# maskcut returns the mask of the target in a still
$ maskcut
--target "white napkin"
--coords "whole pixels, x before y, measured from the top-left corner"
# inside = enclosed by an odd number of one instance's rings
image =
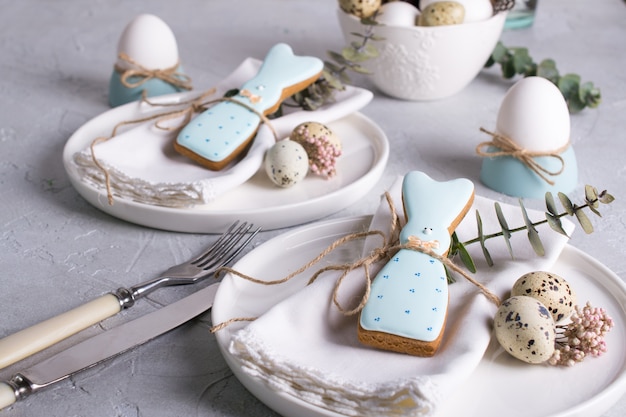
[[[109,172],[114,193],[143,203],[173,207],[189,207],[200,204],[207,204],[222,194],[245,182],[255,174],[262,165],[265,152],[275,141],[272,131],[266,124],[261,125],[247,154],[238,162],[232,164],[220,171],[211,171],[175,152],[172,146],[177,133],[156,128],[154,121],[148,121],[127,130],[106,141],[95,145],[95,152],[98,160]],[[295,126],[303,122],[314,121],[326,124],[356,112],[371,101],[373,94],[369,91],[361,88],[346,86],[346,90],[336,93],[335,101],[312,111],[297,110],[285,107],[284,115],[272,120],[271,124],[280,139],[287,137]],[[221,98],[226,91],[239,87],[257,73],[262,62],[249,57],[231,74],[216,86],[216,93],[206,100]],[[99,189],[104,189],[104,174],[95,164],[91,155],[91,151],[88,147],[74,155],[73,162],[85,182]],[[138,114],[129,119],[134,120],[156,112],[154,106],[138,102],[123,106],[131,114]],[[152,101],[176,103],[197,97],[202,93],[183,93],[155,99]],[[185,108],[181,107],[164,107],[156,110],[162,112]],[[175,126],[182,121],[182,117],[168,121],[168,125]]]
[[[230,353],[240,361],[245,372],[264,381],[267,385],[280,392],[289,394],[311,404],[340,414],[352,416],[433,416],[439,405],[461,384],[466,380],[479,363],[490,341],[492,320],[496,307],[477,288],[462,277],[450,286],[450,307],[442,345],[434,357],[424,358],[372,349],[357,341],[357,317],[344,317],[330,300],[337,275],[328,274],[321,277],[314,283],[275,306],[262,316],[235,334],[229,347]],[[539,229],[546,252],[544,257],[535,256],[524,232],[515,233],[511,239],[515,260],[511,258],[501,237],[486,242],[496,265],[492,269],[486,265],[479,244],[467,246],[479,269],[474,277],[502,298],[506,295],[515,280],[525,273],[535,270],[549,270],[558,257],[568,238],[545,227]],[[485,233],[500,232],[492,200],[476,196],[473,207],[457,230],[460,240],[466,241],[477,236],[475,209],[480,211]],[[350,276],[340,291],[342,300],[358,298],[362,292],[363,277]],[[388,230],[390,216],[387,203],[383,201],[372,221],[370,230]],[[502,204],[503,213],[512,228],[524,224],[519,207]],[[399,179],[390,191],[397,206],[401,204]],[[543,213],[527,210],[532,221],[544,219]],[[563,222],[568,235],[574,230],[573,222]],[[366,248],[372,246],[372,241],[366,241]],[[396,207],[400,216],[403,208]]]

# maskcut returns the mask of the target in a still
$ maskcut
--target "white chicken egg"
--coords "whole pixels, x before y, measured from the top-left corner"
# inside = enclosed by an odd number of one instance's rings
[[[148,69],[165,69],[174,67],[179,62],[179,56],[177,44],[175,37],[171,29],[163,20],[156,16],[151,14],[141,14],[134,18],[126,27],[120,37],[118,44],[118,54],[123,53],[142,66]],[[129,69],[133,67],[124,60],[118,59],[117,65],[124,69]]]
[[[511,293],[512,296],[529,296],[535,298],[547,307],[556,323],[570,316],[575,309],[576,301],[576,296],[573,290],[567,281],[558,275],[550,272],[540,271],[535,271],[523,275],[516,281],[512,288]]]
[[[287,188],[292,186],[304,179],[308,172],[309,162],[307,154],[303,146],[296,142],[288,139],[278,141],[268,150],[265,157],[265,169],[268,176],[274,184],[283,188]]]
[[[514,84],[507,92],[500,106],[497,118],[496,128],[497,132],[510,138],[522,148],[532,151],[541,152],[550,152],[561,148],[569,142],[570,136],[570,118],[568,108],[562,93],[552,82],[544,78],[536,76],[530,76],[522,79]]]
[[[569,193],[575,189],[578,179],[578,171],[575,153],[570,143],[570,118],[568,108],[562,93],[550,80],[536,76],[531,76],[522,79],[514,84],[506,93],[498,111],[494,138],[501,137],[504,142],[504,148],[497,144],[487,149],[481,170],[481,179],[490,189],[515,197],[544,199],[546,192],[556,192]],[[492,157],[487,154],[499,151],[512,152],[502,157]],[[519,149],[525,151],[520,154]]]
[[[465,12],[463,23],[485,20],[493,16],[493,8],[491,0],[454,0],[464,6]],[[424,10],[429,5],[433,3],[439,2],[442,0],[420,0],[419,5],[420,10]]]
[[[377,21],[378,23],[390,26],[415,26],[417,18],[419,15],[419,10],[410,3],[403,1],[393,1],[382,5],[377,16]]]
[[[551,357],[555,350],[556,327],[551,314],[543,304],[534,298],[525,296],[514,296],[504,301],[498,309],[494,319],[494,328],[496,337],[501,346],[512,356],[525,362],[533,364],[543,363]]]

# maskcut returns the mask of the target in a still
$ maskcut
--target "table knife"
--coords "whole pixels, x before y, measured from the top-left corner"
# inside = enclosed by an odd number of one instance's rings
[[[0,409],[7,407],[24,398],[42,389],[131,349],[175,328],[211,308],[219,283],[215,283],[178,301],[85,340],[12,376],[8,381],[0,382]]]

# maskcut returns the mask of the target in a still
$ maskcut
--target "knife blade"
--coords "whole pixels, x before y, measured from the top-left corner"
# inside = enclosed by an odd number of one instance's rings
[[[177,327],[211,308],[218,288],[219,283],[214,283],[182,299],[143,316],[106,331],[83,341],[12,376],[8,381],[0,382],[0,409],[7,407],[40,390],[65,379],[81,371],[88,369],[153,339]]]

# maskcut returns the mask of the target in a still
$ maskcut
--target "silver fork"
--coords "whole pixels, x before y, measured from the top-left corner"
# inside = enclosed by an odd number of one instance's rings
[[[260,230],[260,228],[253,230],[253,224],[235,222],[208,248],[199,256],[172,267],[157,277],[129,288],[121,288],[114,292],[108,293],[67,312],[8,336],[0,340],[0,369],[40,351],[121,311],[134,305],[137,300],[160,288],[176,285],[183,285],[196,283],[212,275],[217,269],[230,263],[252,240]]]
[[[115,293],[123,309],[133,306],[135,301],[160,288],[170,286],[191,284],[200,281],[214,273],[217,269],[230,263],[248,244],[260,230],[259,228],[251,232],[253,225],[245,222],[238,226],[238,222],[234,222],[223,235],[200,255],[195,258],[174,266],[170,268],[158,277],[129,288],[120,288]],[[242,243],[237,245],[246,235],[247,237]]]

